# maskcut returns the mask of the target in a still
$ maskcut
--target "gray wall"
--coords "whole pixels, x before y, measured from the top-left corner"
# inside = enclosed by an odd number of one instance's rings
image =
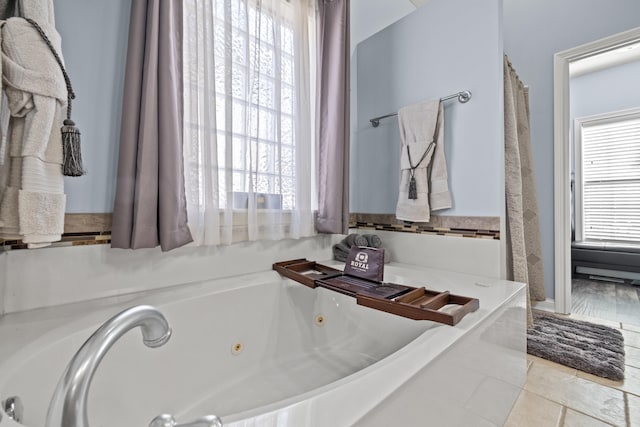
[[[600,114],[640,107],[640,60],[607,69],[583,75],[570,79],[570,111],[571,122],[573,126],[573,119]]]
[[[356,49],[359,43],[379,31],[417,9],[409,0],[350,0],[350,34],[351,50],[350,54],[351,64],[350,89],[350,121],[351,159],[354,155],[354,142],[357,138],[357,60]],[[355,194],[354,182],[350,179],[350,196]],[[353,202],[350,197],[351,207]],[[352,208],[350,212],[356,212]]]
[[[465,105],[451,100],[445,104],[445,144],[453,208],[438,212],[447,215],[501,216],[504,204],[502,98],[502,52],[500,0],[433,0],[414,12],[359,44],[357,50],[357,110],[356,137],[352,142],[351,177],[352,181],[351,212],[394,213],[398,194],[400,137],[397,118],[385,119],[377,129],[368,122],[370,118],[396,111],[403,106],[452,94],[467,88],[473,92],[473,99]]]
[[[54,0],[58,30],[62,37],[65,60],[77,96],[73,117],[82,132],[82,150],[88,175],[80,178],[65,178],[65,189],[67,196],[67,212],[73,213],[84,212],[98,213],[111,212],[114,198],[123,83],[127,44],[130,2],[125,0]],[[416,8],[409,0],[352,0],[352,50],[364,38],[411,12]],[[354,77],[352,83],[354,93],[356,85]],[[355,66],[355,53],[353,59]]]
[[[350,25],[351,47],[353,51],[360,42],[412,12],[417,8],[410,0],[350,0]]]
[[[124,72],[126,57],[130,4],[129,0],[54,0],[57,29],[61,35],[65,62],[76,95],[72,117],[82,133],[82,153],[87,175],[79,178],[65,178],[65,192],[67,196],[67,213],[98,213],[111,212],[114,200]]]
[[[553,166],[553,55],[558,52],[636,27],[640,25],[640,1],[636,0],[504,0],[504,48],[521,78],[530,88],[530,101],[533,155],[539,199],[543,254],[547,297],[553,298],[555,290],[554,283]]]
[[[63,40],[63,51],[67,67],[77,94],[73,117],[82,132],[82,145],[85,166],[89,174],[80,178],[66,178],[65,189],[67,196],[67,212],[111,212],[114,196],[124,70],[126,54],[130,2],[123,0],[100,1],[96,0],[54,0],[56,11],[57,26]],[[413,101],[439,96],[446,92],[455,92],[463,87],[473,90],[468,79],[459,77],[441,89],[432,87]],[[482,98],[483,88],[472,102],[464,106],[451,102],[447,104],[447,119],[453,120],[457,110],[463,108],[470,112],[469,106],[478,104],[477,100]],[[495,196],[490,202],[481,196],[478,205],[481,209],[473,214],[497,215]],[[360,185],[353,189],[360,199],[376,200],[375,191],[370,195]],[[490,20],[479,24],[484,28],[494,27],[493,38],[498,37],[496,17],[494,13]],[[465,214],[455,190],[452,186],[455,207],[449,213]],[[468,73],[466,66],[449,63],[447,67],[457,69],[458,74]],[[385,147],[397,147],[397,130],[390,133],[394,140]],[[441,33],[450,33],[450,26],[435,22],[440,26]],[[471,16],[466,5],[459,2],[456,7]],[[360,209],[360,211],[394,211],[390,207],[383,209]],[[359,123],[355,120],[354,141],[357,140]],[[460,179],[452,175],[452,185],[461,185]],[[472,147],[465,155],[471,158],[475,155]],[[405,104],[403,100],[390,108],[395,109]],[[389,177],[397,183],[397,171]],[[433,5],[428,4],[420,9],[434,9]],[[392,155],[397,159],[397,150],[392,150]],[[489,172],[496,179],[496,170]],[[456,169],[456,164],[451,164],[452,172]],[[481,148],[483,144],[475,144],[476,148]],[[445,47],[446,56],[451,56]],[[359,207],[357,198],[354,206]],[[446,130],[451,137],[449,126]],[[407,12],[402,10],[398,16]]]

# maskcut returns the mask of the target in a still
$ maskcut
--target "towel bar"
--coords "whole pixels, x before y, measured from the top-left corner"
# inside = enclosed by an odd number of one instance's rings
[[[472,94],[469,90],[465,90],[460,92],[447,96],[440,98],[440,102],[445,101],[450,99],[457,98],[460,103],[466,103],[472,98]],[[385,115],[381,116],[370,119],[370,121],[373,127],[378,127],[380,123],[380,120],[386,118],[396,116],[399,114],[397,113],[392,113]]]

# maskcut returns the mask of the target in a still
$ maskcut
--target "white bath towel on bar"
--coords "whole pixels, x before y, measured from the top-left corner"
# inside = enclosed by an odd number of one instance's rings
[[[433,100],[404,107],[398,112],[401,141],[399,196],[396,211],[396,217],[400,220],[415,222],[428,222],[430,218],[430,211],[451,208],[451,198],[448,187],[448,179],[444,145],[444,109],[440,100]],[[412,166],[415,167],[414,176],[416,184],[417,199],[409,199],[409,189]],[[424,159],[420,160],[426,152]]]

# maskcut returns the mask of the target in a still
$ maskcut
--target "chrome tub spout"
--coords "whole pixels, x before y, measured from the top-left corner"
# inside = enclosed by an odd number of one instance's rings
[[[82,346],[74,356],[64,372],[58,384],[48,409],[46,427],[89,427],[87,411],[88,394],[93,376],[102,359],[115,342],[128,331],[136,327],[141,327],[143,342],[146,346],[153,348],[161,346],[167,342],[171,335],[171,330],[166,319],[156,308],[145,305],[140,305],[123,311],[105,322]]]

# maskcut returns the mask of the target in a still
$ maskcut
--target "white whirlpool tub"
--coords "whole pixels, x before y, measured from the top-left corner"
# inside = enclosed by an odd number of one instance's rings
[[[356,305],[355,299],[324,289],[311,289],[281,277],[273,271],[221,280],[183,285],[164,290],[6,315],[0,319],[0,401],[18,395],[25,406],[22,424],[16,423],[0,410],[0,427],[44,427],[47,408],[60,374],[79,347],[100,324],[124,308],[139,304],[152,304],[167,317],[174,333],[168,343],[158,349],[144,347],[139,329],[132,330],[113,346],[98,368],[89,393],[88,413],[91,427],[146,427],[157,414],[171,413],[180,424],[213,413],[221,418],[225,426],[322,427],[361,426],[502,426],[526,378],[524,288],[522,284],[397,264],[387,267],[385,280],[414,286],[418,285],[479,298],[481,307],[453,327],[425,321],[414,321]]]

